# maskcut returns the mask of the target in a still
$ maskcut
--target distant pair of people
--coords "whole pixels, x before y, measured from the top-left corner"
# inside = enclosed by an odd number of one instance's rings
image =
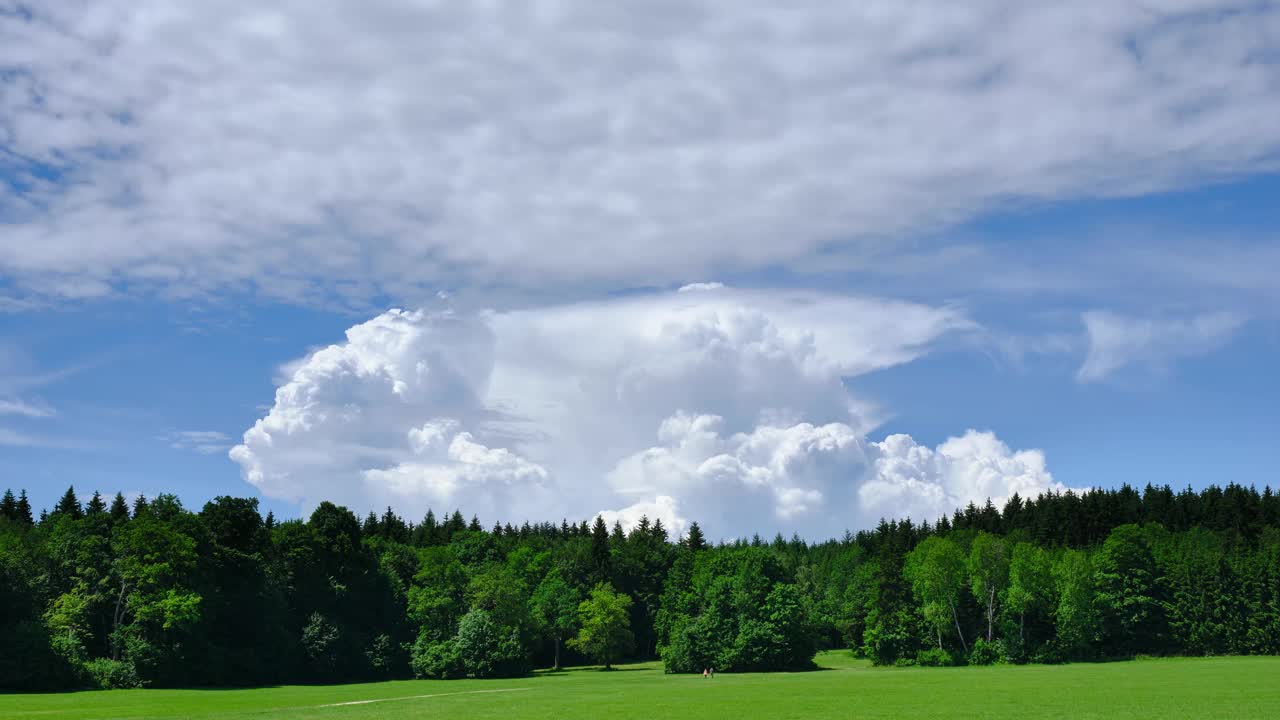
[[[704,679],[709,677],[714,679],[715,671],[713,666],[708,668],[704,668],[703,675]]]

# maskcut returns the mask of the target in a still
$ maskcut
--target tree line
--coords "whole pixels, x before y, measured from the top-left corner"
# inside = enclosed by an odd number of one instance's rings
[[[0,500],[0,688],[9,690],[326,683],[413,677],[447,678],[517,676],[539,667],[660,657],[668,672],[797,670],[809,668],[818,649],[847,648],[880,664],[940,665],[1098,660],[1139,655],[1280,654],[1280,496],[1233,484],[1176,492],[1167,487],[1055,493],[964,508],[931,524],[885,519],[877,527],[819,543],[778,536],[709,544],[696,522],[674,539],[660,521],[642,520],[628,531],[603,521],[484,526],[459,512],[410,523],[390,509],[363,517],[324,501],[305,519],[279,521],[251,498],[217,497],[193,513],[174,496],[80,500],[71,488],[52,509],[35,516],[24,491]]]

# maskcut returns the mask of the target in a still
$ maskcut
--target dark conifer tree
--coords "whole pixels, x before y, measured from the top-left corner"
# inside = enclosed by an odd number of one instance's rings
[[[28,499],[25,489],[21,489],[16,507],[17,521],[28,526],[34,525],[32,508]]]
[[[653,538],[659,542],[664,544],[668,542],[669,538],[668,534],[660,518],[654,520],[650,533]]]
[[[602,515],[597,515],[591,529],[590,535],[591,539],[591,554],[593,569],[595,576],[595,582],[607,582],[611,577],[612,564],[608,528]]]
[[[55,506],[52,514],[61,515],[65,515],[77,520],[83,518],[83,509],[80,502],[77,497],[73,486],[70,486]]]
[[[91,516],[96,516],[106,511],[106,505],[99,492],[95,491],[90,501],[86,507],[86,515]]]
[[[12,521],[17,521],[18,517],[17,510],[17,501],[11,490],[6,489],[2,500],[0,500],[0,517]]]
[[[109,510],[111,521],[115,524],[129,519],[129,509],[125,498],[121,492],[116,492]]]
[[[700,551],[706,548],[706,543],[705,538],[698,523],[695,521],[690,524],[688,532],[684,540],[685,546],[690,550],[696,552]]]

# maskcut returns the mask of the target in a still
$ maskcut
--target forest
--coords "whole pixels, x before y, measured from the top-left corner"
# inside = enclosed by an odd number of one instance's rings
[[[194,512],[173,496],[81,500],[72,487],[51,510],[34,513],[25,491],[5,493],[0,508],[0,689],[12,691],[139,687],[238,687],[285,683],[333,683],[398,678],[510,677],[541,667],[659,657],[668,672],[806,670],[819,649],[844,648],[884,666],[1095,661],[1149,655],[1280,654],[1280,495],[1234,484],[1176,492],[1167,486],[1056,493],[967,507],[931,523],[899,519],[820,543],[779,536],[710,543],[695,521],[678,538],[647,518],[628,530],[602,521],[485,526],[459,511],[410,522],[390,509],[362,517],[343,507],[321,502],[306,520],[261,516],[256,498],[218,497]]]

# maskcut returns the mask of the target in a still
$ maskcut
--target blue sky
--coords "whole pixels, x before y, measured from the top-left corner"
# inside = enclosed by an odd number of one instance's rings
[[[696,518],[720,535],[778,530],[830,535],[892,513],[928,518],[969,500],[1054,489],[1152,484],[1275,483],[1280,303],[1280,130],[1259,119],[1280,116],[1279,14],[1271,7],[1139,10],[1123,3],[1091,16],[1014,4],[1000,11],[1021,31],[995,34],[983,9],[876,15],[821,7],[793,16],[749,3],[709,3],[697,16],[658,18],[635,7],[595,16],[570,3],[538,19],[461,3],[433,14],[379,1],[357,19],[333,9],[173,11],[162,30],[139,4],[108,4],[94,25],[59,7],[0,15],[0,223],[0,485],[26,488],[37,506],[49,506],[64,489],[179,494],[190,507],[220,493],[260,497],[264,508],[291,517],[330,497],[362,511],[392,503],[408,514],[459,507],[488,521],[605,515],[628,523],[647,513],[678,528]],[[475,37],[470,48],[431,34],[443,19]],[[337,37],[360,50],[330,57],[322,47]]]

